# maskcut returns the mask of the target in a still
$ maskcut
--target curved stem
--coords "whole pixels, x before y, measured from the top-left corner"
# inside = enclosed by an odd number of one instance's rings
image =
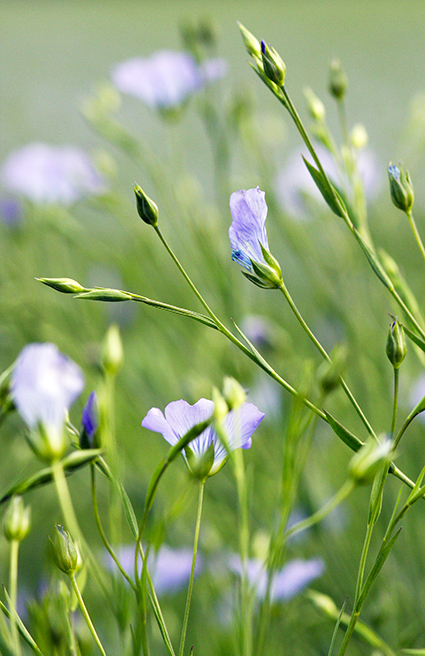
[[[59,501],[66,524],[69,531],[74,540],[78,540],[82,544],[82,535],[75,513],[64,471],[62,461],[56,460],[52,462],[51,467]]]
[[[423,244],[422,240],[419,234],[413,215],[411,211],[407,212],[406,212],[412,231],[423,258],[425,259],[425,248]]]
[[[391,428],[391,437],[393,440],[395,433],[396,422],[397,416],[398,403],[399,387],[399,368],[394,368],[394,391],[393,410]]]
[[[195,531],[192,564],[191,570],[188,590],[185,609],[179,649],[178,655],[183,656],[187,630],[193,587],[195,571],[197,553],[201,521],[205,480],[200,482],[198,502],[198,507]]]
[[[85,605],[74,574],[70,574],[70,578],[72,586],[77,598],[80,608],[85,619],[89,629],[100,652],[101,652],[102,656],[106,656],[106,653],[103,647],[95,629],[87,609]]]

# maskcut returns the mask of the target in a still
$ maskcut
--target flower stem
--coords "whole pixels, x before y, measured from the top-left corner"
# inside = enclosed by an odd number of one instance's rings
[[[65,521],[73,539],[82,543],[82,535],[75,513],[65,475],[62,463],[59,459],[52,462],[52,471],[59,501]]]
[[[102,645],[92,622],[89,614],[87,609],[85,605],[74,574],[70,574],[70,578],[73,589],[75,593],[83,615],[85,619],[89,629],[100,652],[101,652],[102,656],[106,656],[106,653]]]
[[[11,546],[10,561],[10,596],[12,609],[11,620],[11,628],[13,648],[15,656],[20,656],[21,652],[21,648],[19,638],[17,619],[17,589],[18,567],[19,540],[12,540],[10,546]]]
[[[394,368],[394,389],[393,408],[391,428],[391,438],[394,439],[396,424],[398,404],[399,386],[399,368]]]
[[[198,502],[198,508],[196,521],[194,542],[192,563],[189,584],[185,609],[179,649],[178,656],[183,656],[185,644],[189,615],[193,589],[195,570],[201,521],[203,501],[205,482],[205,480],[200,482]]]
[[[419,234],[413,215],[412,211],[411,210],[407,212],[406,212],[411,228],[418,246],[424,259],[425,259],[425,248],[423,244],[422,240]]]

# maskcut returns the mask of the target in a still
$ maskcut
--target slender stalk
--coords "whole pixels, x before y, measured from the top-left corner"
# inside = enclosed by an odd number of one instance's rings
[[[355,483],[350,479],[345,481],[340,489],[325,505],[309,517],[288,529],[285,534],[285,540],[294,535],[313,526],[322,520],[343,501],[348,497],[355,487]]]
[[[84,602],[76,580],[75,574],[74,573],[70,575],[71,584],[76,595],[80,608],[95,642],[102,656],[106,656],[106,653],[99,638],[92,622],[89,614]]]
[[[393,408],[391,428],[391,437],[393,440],[395,433],[396,424],[397,416],[398,403],[399,389],[399,368],[394,368],[394,389]]]
[[[198,508],[196,521],[194,542],[192,563],[189,584],[183,622],[178,656],[183,656],[185,644],[189,615],[193,589],[195,570],[198,546],[199,537],[202,513],[203,499],[205,483],[205,480],[200,482],[198,502]]]
[[[348,134],[347,121],[345,105],[343,99],[339,99],[337,103],[338,116],[341,130],[342,138],[344,145],[348,145]]]
[[[54,460],[51,465],[53,476],[58,496],[59,501],[66,524],[69,531],[74,540],[78,540],[82,544],[82,535],[75,513],[64,471],[61,460]]]
[[[297,307],[285,285],[282,280],[280,290],[284,296],[293,312],[303,329],[326,361],[330,363],[332,362],[331,358],[325,349],[308,326]],[[376,438],[376,435],[372,427],[360,407],[344,379],[340,375],[339,379],[344,391],[361,419],[370,435]]]
[[[11,623],[11,628],[12,640],[15,656],[20,656],[21,652],[17,620],[17,591],[18,569],[18,564],[19,540],[12,540],[10,544],[11,549],[10,556],[10,576],[9,581],[11,605],[12,606]]]
[[[407,212],[406,212],[412,231],[423,258],[425,259],[425,248],[423,244],[422,240],[420,236],[412,213],[411,210]]]

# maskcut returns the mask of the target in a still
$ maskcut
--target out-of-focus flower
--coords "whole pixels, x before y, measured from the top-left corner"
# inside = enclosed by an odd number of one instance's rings
[[[321,576],[324,570],[324,564],[323,560],[318,558],[308,560],[298,559],[290,561],[284,565],[282,569],[275,573],[272,584],[271,593],[272,600],[277,601],[288,601],[308,586],[310,582]],[[267,585],[267,574],[264,568],[264,564],[261,560],[251,559],[247,563],[246,570],[248,579],[250,583],[256,590],[257,595],[261,600],[265,596]],[[229,557],[228,562],[229,567],[235,574],[242,575],[242,567],[240,557],[234,554]]]
[[[166,545],[162,545],[156,554],[151,550],[148,557],[148,566],[153,582],[156,593],[160,595],[169,593],[172,594],[177,592],[189,582],[193,554],[191,549],[186,548],[174,549]],[[130,577],[134,572],[134,546],[122,546],[117,552],[118,558],[123,568]],[[195,570],[195,574],[199,574],[203,566],[203,561],[202,557],[198,552]],[[117,567],[109,554],[105,554],[106,562],[109,569],[113,570]],[[142,570],[142,564],[141,557],[139,555],[139,572]]]
[[[81,149],[71,145],[55,146],[36,142],[12,152],[7,158],[0,170],[0,182],[10,191],[21,194],[36,204],[57,204],[69,205],[86,195],[103,193],[105,189],[104,181],[96,170],[87,154]]]
[[[223,77],[227,71],[227,63],[222,59],[210,59],[198,64],[192,55],[186,52],[177,52],[165,50],[156,52],[148,58],[135,57],[116,65],[112,70],[111,75],[114,85],[123,93],[134,96],[153,109],[165,110],[179,107],[190,95],[212,82]]]
[[[409,171],[405,170],[401,164],[397,166],[390,163],[388,169],[388,173],[389,177],[391,198],[396,207],[406,212],[410,212],[414,201],[414,193],[413,186],[410,179]]]
[[[22,217],[22,207],[20,202],[16,198],[8,197],[0,197],[0,221],[6,225],[12,227],[19,225]]]
[[[168,404],[165,409],[165,415],[157,408],[151,408],[142,422],[142,426],[156,432],[161,433],[168,443],[174,445],[194,426],[208,420],[212,416],[214,409],[214,403],[210,400],[202,398],[192,406],[182,399]],[[256,406],[246,402],[236,410],[229,412],[223,420],[223,430],[226,437],[229,450],[234,450],[238,448],[251,448],[251,436],[264,417],[264,413],[260,412]],[[184,457],[189,468],[193,473],[203,463],[211,447],[212,457],[207,475],[210,476],[218,472],[225,463],[228,456],[228,452],[213,427],[209,426],[185,448]]]
[[[278,288],[283,279],[279,265],[269,251],[265,223],[268,209],[265,200],[265,193],[258,188],[233,192],[230,199],[230,208],[233,221],[229,229],[229,235],[232,252],[231,257],[249,272],[246,277],[259,286],[266,288]]]
[[[78,366],[59,351],[56,345],[48,343],[34,343],[26,346],[21,352],[14,366],[11,377],[10,392],[15,406],[31,430],[31,444],[39,456],[48,459],[60,457],[66,449],[63,429],[67,410],[81,393],[84,386],[84,378],[82,372]]]

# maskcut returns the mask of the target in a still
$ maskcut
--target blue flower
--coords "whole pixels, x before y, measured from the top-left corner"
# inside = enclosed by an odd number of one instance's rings
[[[315,558],[309,560],[297,559],[289,561],[284,565],[282,569],[276,572],[273,578],[271,589],[271,598],[275,601],[288,601],[308,586],[310,582],[321,576],[324,570],[324,561],[320,558]],[[267,576],[264,564],[260,559],[251,559],[247,561],[246,571],[248,579],[250,583],[256,590],[257,595],[261,600],[265,596],[267,585]],[[238,575],[242,575],[242,567],[240,557],[236,555],[231,555],[228,560],[228,565],[231,570]]]
[[[161,433],[168,443],[174,445],[194,426],[209,419],[214,411],[214,403],[210,400],[202,398],[192,406],[182,399],[168,404],[165,409],[165,415],[157,408],[151,408],[142,422],[142,426],[156,432]],[[227,445],[230,451],[240,448],[251,448],[251,436],[264,417],[264,413],[260,412],[257,407],[250,403],[245,402],[237,410],[231,411],[226,415],[223,421],[223,429],[227,439]],[[217,473],[225,463],[228,456],[228,452],[213,427],[210,426],[191,442],[187,448],[193,456],[189,462],[187,453],[182,453],[191,471],[196,470],[196,466],[203,462],[209,448],[213,448],[213,460],[207,476]]]
[[[10,390],[13,401],[18,411],[31,430],[30,441],[37,455],[48,460],[62,456],[66,448],[66,443],[63,430],[67,412],[72,404],[82,392],[84,385],[84,378],[82,372],[78,366],[59,351],[56,345],[48,343],[34,343],[26,346],[21,352],[14,366],[11,376]]]
[[[265,193],[258,188],[237,191],[230,196],[230,208],[233,221],[229,229],[229,236],[232,250],[231,257],[249,272],[243,274],[250,280],[262,288],[276,288],[280,286],[282,279],[280,267],[269,251],[267,235],[265,225],[268,209],[265,200]]]
[[[70,205],[85,195],[104,193],[105,189],[104,183],[88,156],[83,150],[70,145],[54,146],[42,143],[32,143],[11,153],[7,158],[0,171],[0,180],[8,190],[21,194],[36,204],[49,203],[57,203],[65,205]]]
[[[115,66],[111,74],[112,80],[119,91],[136,97],[153,109],[167,110],[179,107],[190,95],[199,90],[211,82],[224,76],[227,70],[227,63],[221,59],[210,59],[198,65],[192,55],[186,52],[176,52],[165,50],[156,52],[148,58],[136,57],[125,61]]]
[[[82,430],[80,436],[80,446],[83,448],[95,448],[95,435],[98,428],[97,405],[97,396],[95,391],[92,391],[89,396],[82,413]]]

